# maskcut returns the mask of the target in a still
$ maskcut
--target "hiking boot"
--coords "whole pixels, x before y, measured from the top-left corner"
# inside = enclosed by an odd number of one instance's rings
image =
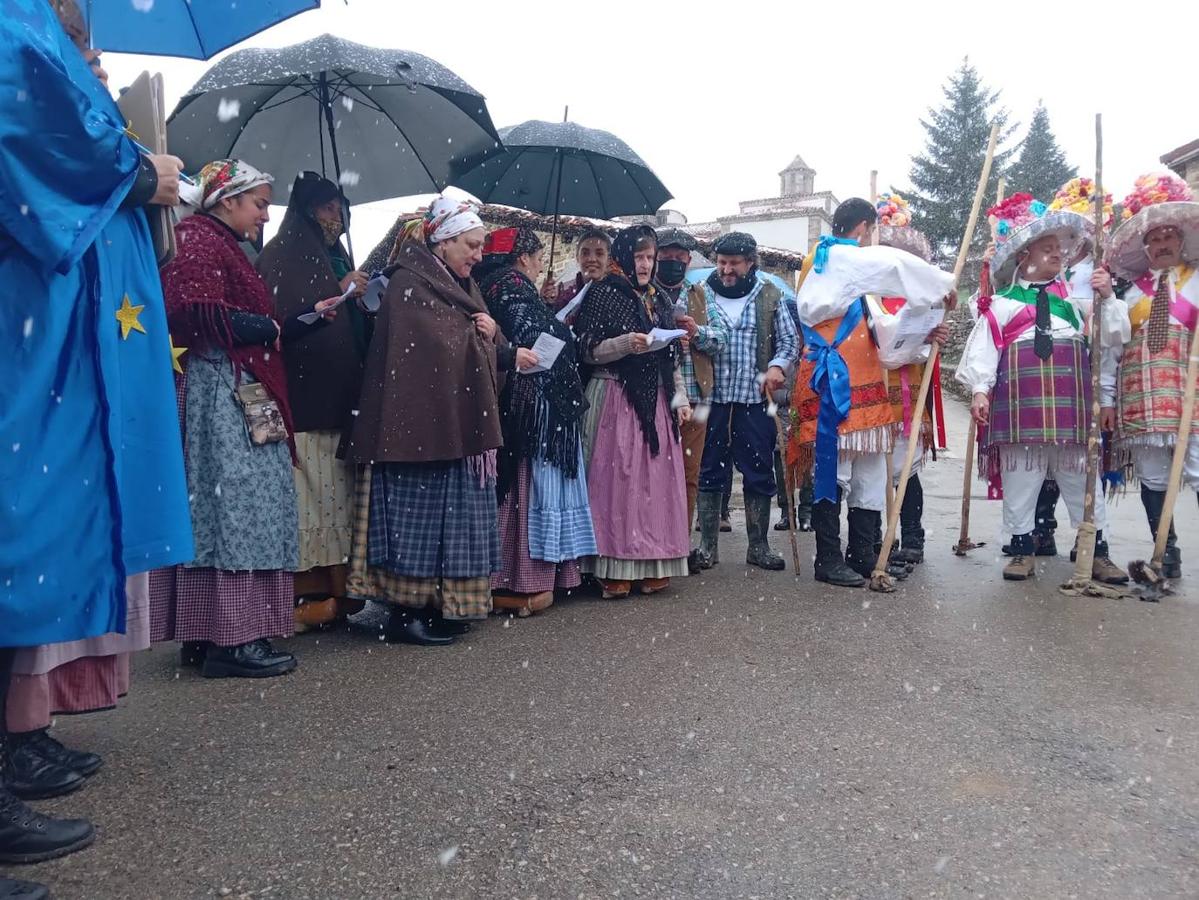
[[[1034,539],[1031,533],[1020,535],[1013,535],[1011,545],[1014,552],[1011,559],[1005,566],[1002,573],[1004,580],[1015,581],[1027,580],[1035,575]]]

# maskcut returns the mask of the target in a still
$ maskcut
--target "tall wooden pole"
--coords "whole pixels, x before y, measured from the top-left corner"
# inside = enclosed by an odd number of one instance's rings
[[[895,538],[898,522],[898,511],[902,505],[919,440],[911,440],[908,444],[907,451],[886,533],[869,585],[871,591],[894,591],[894,580],[886,572],[886,566]],[[996,122],[992,127],[979,180],[953,272],[953,289],[956,290],[967,259],[974,232],[989,178],[1000,127]],[[927,401],[934,364],[939,354],[939,344],[933,343],[925,368],[914,409],[923,410]]]
[[[1101,407],[1100,384],[1102,320],[1102,297],[1096,292],[1093,298],[1091,319],[1089,356],[1092,395],[1091,420],[1088,432],[1085,491],[1084,496],[1084,521],[1078,530],[1075,567],[1071,584],[1091,581],[1096,541],[1096,530],[1094,525],[1095,491],[1101,454]],[[1102,129],[1101,112],[1095,115],[1096,156],[1094,193],[1095,201],[1093,248],[1093,267],[1097,272],[1103,264],[1103,216],[1104,210],[1102,172]]]
[[[977,424],[972,415],[969,421],[964,459],[964,467],[959,540],[952,550],[957,556],[965,556],[968,551],[977,547],[984,546],[985,542],[974,543],[969,536],[969,529],[974,461],[977,437]],[[1004,201],[1006,182],[1004,178],[1000,177],[997,185],[996,206]],[[991,222],[992,242],[996,236],[996,222]]]

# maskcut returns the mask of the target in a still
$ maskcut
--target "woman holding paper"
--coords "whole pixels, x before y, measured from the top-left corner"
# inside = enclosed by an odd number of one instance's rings
[[[552,605],[555,588],[573,589],[581,583],[579,558],[597,554],[582,454],[582,419],[587,406],[578,372],[574,337],[569,328],[555,318],[551,309],[540,297],[535,284],[543,269],[542,242],[530,228],[503,228],[487,235],[484,261],[475,274],[491,313],[505,337],[517,349],[516,372],[509,376],[499,399],[504,443],[499,455],[497,487],[501,552],[499,570],[492,578],[493,606],[525,616]]]
[[[350,301],[336,320],[315,331],[306,340],[287,343],[283,351],[294,422],[298,463],[295,473],[299,515],[299,570],[295,578],[297,627],[320,625],[361,610],[362,603],[345,597],[353,508],[354,468],[336,457],[343,430],[349,425],[361,388],[363,365],[374,317]],[[342,243],[344,198],[337,184],[313,172],[303,172],[295,179],[279,234],[265,246],[255,265],[274,294],[277,313],[283,318],[310,310],[314,301],[348,294],[351,300],[361,296],[368,278],[354,268]]]
[[[177,385],[196,557],[191,563],[151,573],[151,639],[184,641],[183,664],[201,666],[204,677],[266,677],[284,674],[297,666],[293,655],[272,648],[270,638],[289,636],[293,630],[293,575],[298,563],[296,496],[292,471],[294,430],[281,345],[329,324],[305,325],[296,314],[279,325],[273,295],[241,249],[241,240],[255,241],[269,216],[272,177],[239,160],[217,160],[201,169],[196,202],[200,211],[177,226],[178,255],[161,273],[168,319],[179,368]],[[335,317],[337,297],[315,303],[306,312]]]
[[[614,242],[609,274],[590,288],[575,325],[584,362],[593,367],[585,392],[590,405],[584,417],[584,450],[598,554],[583,561],[583,570],[600,578],[606,599],[626,598],[637,581],[643,594],[654,593],[668,587],[671,577],[686,576],[689,548],[685,483],[678,423],[689,421],[691,411],[679,366],[679,355],[671,302],[652,287],[657,251],[655,232],[649,226],[633,226],[620,232]]]

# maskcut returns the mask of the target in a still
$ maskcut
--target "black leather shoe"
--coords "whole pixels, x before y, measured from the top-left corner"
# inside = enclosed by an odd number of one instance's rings
[[[824,567],[817,566],[814,571],[814,577],[816,581],[843,587],[862,587],[865,583],[865,579],[843,562],[837,562]]]
[[[187,641],[182,644],[180,652],[180,666],[186,668],[200,668],[203,664],[207,651],[212,645],[205,641]]]
[[[45,886],[31,882],[21,881],[0,877],[0,900],[49,900],[49,891]]]
[[[387,643],[404,643],[425,646],[445,646],[453,643],[455,638],[448,634],[438,633],[431,628],[425,615],[396,607],[392,612],[384,631],[384,638]]]
[[[0,789],[0,864],[25,864],[39,862],[64,856],[86,847],[94,841],[95,831],[90,822],[80,819],[52,819],[29,808],[7,791]]]
[[[104,759],[98,754],[70,749],[48,734],[47,728],[34,733],[27,739],[42,758],[89,778],[101,767]]]
[[[37,800],[63,796],[81,788],[87,780],[83,775],[41,756],[33,742],[21,735],[10,735],[8,789],[20,800]]]
[[[428,621],[430,629],[434,634],[456,637],[469,633],[472,629],[472,624],[468,621],[446,619],[439,611],[435,611],[430,614]]]
[[[298,661],[292,654],[275,650],[266,638],[254,641],[232,647],[213,646],[208,649],[201,671],[202,675],[207,678],[239,677],[246,678],[263,678],[283,675],[295,669]]]

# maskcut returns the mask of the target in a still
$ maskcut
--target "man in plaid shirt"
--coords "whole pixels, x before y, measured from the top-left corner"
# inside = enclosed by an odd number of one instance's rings
[[[747,533],[750,539],[746,563],[770,570],[784,569],[784,559],[772,551],[767,540],[772,499],[777,491],[773,463],[777,437],[776,421],[768,408],[770,396],[784,385],[786,368],[795,362],[800,351],[796,325],[786,308],[781,290],[758,273],[756,240],[749,234],[734,232],[722,236],[715,245],[717,268],[702,286],[709,303],[722,311],[731,324],[729,340],[714,357],[714,385],[706,441],[699,478],[698,512],[701,535],[699,563],[711,565],[718,562],[718,539],[721,495],[731,481],[734,464],[743,475]]]

